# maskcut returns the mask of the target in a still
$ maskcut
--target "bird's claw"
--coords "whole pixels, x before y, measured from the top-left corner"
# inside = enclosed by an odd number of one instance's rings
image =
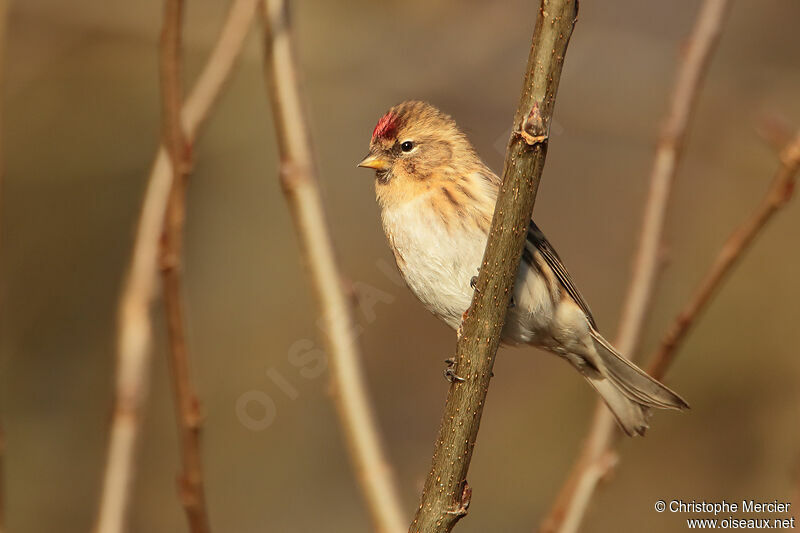
[[[470,286],[472,289],[477,291],[477,285],[478,275],[475,275],[470,280]],[[480,273],[480,267],[478,267],[477,270],[478,274]]]
[[[446,380],[451,383],[462,383],[466,381],[465,379],[457,375],[452,368],[446,368],[444,371],[444,375]]]
[[[456,362],[454,358],[449,358],[444,360],[447,365],[446,369],[444,371],[444,375],[446,380],[451,383],[461,383],[466,381],[465,379],[457,375],[454,368]]]

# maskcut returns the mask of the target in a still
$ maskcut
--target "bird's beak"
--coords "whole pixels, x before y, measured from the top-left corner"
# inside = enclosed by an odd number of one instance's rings
[[[376,169],[377,170],[388,170],[390,166],[390,163],[384,159],[381,158],[377,155],[370,153],[357,165],[359,167]]]

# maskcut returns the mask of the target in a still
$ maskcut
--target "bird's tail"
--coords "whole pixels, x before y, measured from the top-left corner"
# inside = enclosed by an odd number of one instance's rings
[[[682,410],[690,406],[680,396],[623,357],[596,331],[591,331],[592,336],[597,354],[599,358],[598,365],[599,374],[587,375],[588,380],[601,396],[627,435],[643,435],[648,426],[647,421],[649,408],[666,408]]]

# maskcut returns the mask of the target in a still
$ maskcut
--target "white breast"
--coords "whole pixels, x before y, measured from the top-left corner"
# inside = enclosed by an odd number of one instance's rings
[[[382,212],[383,225],[400,270],[408,286],[425,307],[454,329],[458,329],[464,313],[470,305],[473,293],[470,283],[472,277],[478,274],[487,240],[486,236],[478,227],[447,227],[434,210],[427,205],[427,195],[422,195],[411,201],[384,208]],[[545,280],[537,270],[523,261],[518,272],[513,295],[513,307],[509,310],[502,336],[505,343],[551,345],[551,325],[555,316],[556,304]]]
[[[398,266],[407,284],[417,297],[429,310],[455,329],[459,326],[463,312],[469,307],[473,292],[470,283],[471,278],[477,275],[486,243],[486,236],[477,228],[456,227],[449,231],[436,212],[427,206],[427,195],[422,195],[409,202],[384,208],[382,212],[383,226],[395,254]]]

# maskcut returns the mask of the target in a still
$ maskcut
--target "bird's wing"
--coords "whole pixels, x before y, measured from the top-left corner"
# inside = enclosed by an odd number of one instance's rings
[[[527,243],[535,248],[539,252],[553,272],[560,283],[584,312],[593,328],[597,328],[593,315],[588,305],[575,285],[569,273],[555,250],[535,223],[531,220],[527,234]]]

